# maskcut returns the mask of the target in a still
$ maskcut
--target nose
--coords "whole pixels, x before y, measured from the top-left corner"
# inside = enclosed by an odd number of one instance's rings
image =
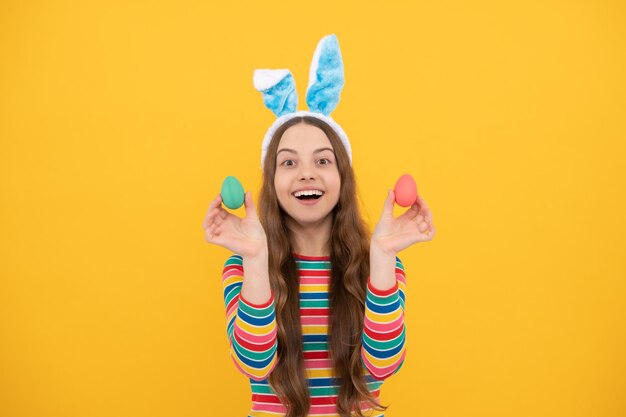
[[[308,165],[310,164],[303,164],[302,163],[301,168],[299,175],[299,179],[302,180],[306,180],[310,179],[314,181],[315,177],[313,173],[313,169]]]

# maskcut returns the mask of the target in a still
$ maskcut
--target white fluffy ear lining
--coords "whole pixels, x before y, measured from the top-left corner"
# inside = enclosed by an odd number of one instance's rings
[[[275,85],[279,82],[286,76],[291,72],[287,69],[255,69],[253,77],[253,83],[256,90],[261,91],[266,90]]]
[[[294,78],[289,70],[285,69],[258,69],[254,71],[253,82],[255,89],[262,92],[264,103],[278,118],[285,114],[295,112],[297,108],[297,101],[298,101]]]
[[[306,95],[306,101],[310,111],[320,113],[328,116],[337,106],[344,83],[344,68],[337,38],[334,34],[326,36],[319,41],[313,56],[309,74],[309,82]]]

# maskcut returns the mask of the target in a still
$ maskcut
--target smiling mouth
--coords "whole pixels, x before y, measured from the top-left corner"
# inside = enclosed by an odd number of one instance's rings
[[[316,200],[322,197],[325,193],[321,191],[315,191],[313,192],[298,192],[292,193],[293,196],[299,200],[305,201],[308,200]]]

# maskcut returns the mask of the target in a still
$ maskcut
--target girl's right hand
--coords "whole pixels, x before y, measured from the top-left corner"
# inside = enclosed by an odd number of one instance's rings
[[[265,232],[257,216],[255,206],[253,202],[251,192],[249,191],[245,193],[245,217],[242,219],[234,215],[223,208],[221,195],[218,195],[210,204],[203,225],[205,232],[205,238],[208,243],[216,244],[244,257],[254,257],[267,251],[267,241]]]

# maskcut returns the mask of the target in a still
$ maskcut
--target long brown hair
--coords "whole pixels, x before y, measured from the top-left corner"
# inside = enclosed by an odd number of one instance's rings
[[[273,389],[287,408],[287,417],[305,417],[310,409],[310,398],[305,374],[299,304],[299,284],[297,280],[297,267],[293,255],[293,242],[285,221],[287,215],[279,206],[274,185],[274,177],[276,169],[276,155],[282,134],[290,127],[298,123],[314,125],[324,131],[334,149],[341,183],[339,200],[333,211],[333,221],[330,239],[331,284],[329,290],[330,319],[329,324],[329,349],[337,380],[340,385],[337,401],[337,410],[342,417],[353,415],[362,416],[361,407],[363,401],[376,410],[385,410],[370,392],[365,381],[361,353],[367,279],[369,275],[369,247],[370,233],[360,214],[357,198],[357,190],[354,173],[347,153],[339,137],[325,122],[310,116],[301,116],[291,119],[276,130],[269,145],[263,169],[263,183],[259,198],[259,217],[267,236],[269,255],[269,277],[275,299],[278,345],[278,358],[276,366],[270,375],[269,381]]]

